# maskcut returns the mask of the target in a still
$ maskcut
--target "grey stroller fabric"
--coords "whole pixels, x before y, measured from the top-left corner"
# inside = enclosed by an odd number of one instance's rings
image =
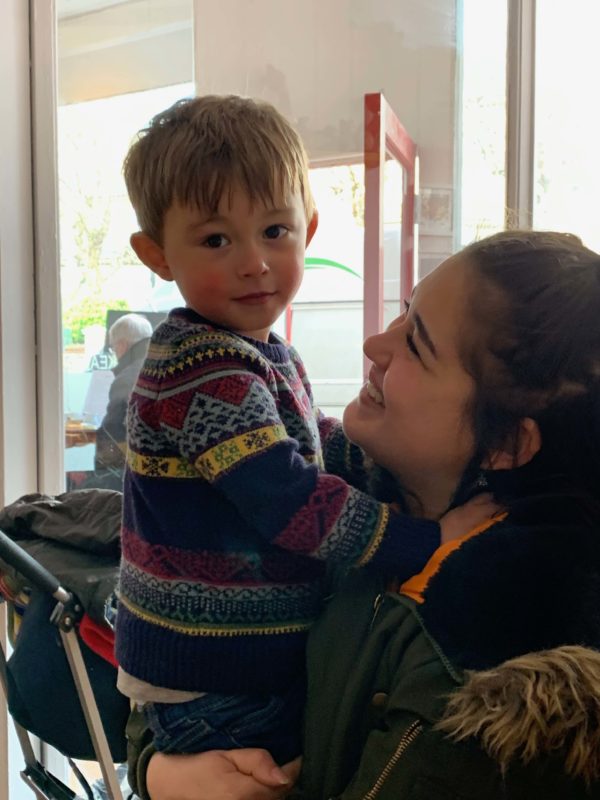
[[[115,589],[120,560],[120,526],[122,494],[113,490],[87,489],[54,496],[39,494],[25,495],[0,511],[0,529],[59,580],[63,587],[75,595],[90,618],[103,624],[105,602]],[[59,632],[49,619],[56,602],[51,596],[34,589],[25,608],[12,655],[7,661],[8,704],[12,717],[25,728],[70,757],[95,760],[95,754]],[[129,712],[129,702],[116,688],[116,667],[94,652],[80,639],[82,654],[114,761],[124,761],[126,756],[125,727]],[[0,572],[10,579],[10,588],[17,591],[28,586],[26,580],[11,566],[0,559]]]
[[[104,622],[104,604],[114,589],[117,581],[120,555],[120,525],[122,502],[122,494],[117,491],[98,489],[86,489],[53,496],[35,493],[23,496],[0,511],[0,529],[54,575],[66,588],[77,596],[87,614],[97,622]],[[9,574],[18,587],[21,579],[10,566],[0,561],[0,571]]]

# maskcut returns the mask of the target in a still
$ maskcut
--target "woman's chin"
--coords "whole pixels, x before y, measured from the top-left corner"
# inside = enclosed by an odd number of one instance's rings
[[[344,432],[349,439],[354,443],[363,446],[361,433],[364,433],[364,427],[361,423],[362,416],[360,399],[357,397],[350,402],[343,411],[342,423]]]

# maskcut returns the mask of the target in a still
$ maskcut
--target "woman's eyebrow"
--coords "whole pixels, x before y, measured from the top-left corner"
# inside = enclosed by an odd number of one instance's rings
[[[427,347],[435,358],[437,359],[437,351],[435,346],[419,314],[415,312],[414,316],[414,320],[419,336],[423,342]]]

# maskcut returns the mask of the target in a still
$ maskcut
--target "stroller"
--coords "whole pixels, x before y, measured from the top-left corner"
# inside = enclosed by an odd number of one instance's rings
[[[36,736],[66,756],[88,799],[97,800],[98,794],[92,789],[73,759],[98,761],[104,785],[100,795],[111,800],[122,800],[122,791],[114,764],[126,761],[125,727],[129,712],[129,701],[118,692],[110,629],[103,621],[104,603],[114,589],[118,567],[121,494],[115,491],[90,489],[58,496],[28,495],[0,511],[0,601],[6,601],[9,638],[13,651],[9,658],[0,646],[0,681],[26,765],[20,775],[39,800],[74,800],[78,795],[37,760],[29,734]],[[92,640],[99,633],[108,635],[99,647]],[[66,588],[64,578],[74,576],[76,587]],[[62,575],[55,575],[46,567],[55,565]]]

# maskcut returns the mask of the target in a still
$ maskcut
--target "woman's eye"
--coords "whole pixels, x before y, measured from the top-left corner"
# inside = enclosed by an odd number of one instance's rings
[[[408,349],[420,360],[420,355],[414,343],[414,340],[412,334],[408,333],[406,335],[406,341]]]
[[[203,245],[209,248],[216,249],[220,248],[226,245],[228,242],[227,238],[221,234],[212,234],[204,238]]]
[[[272,225],[266,228],[264,234],[265,238],[270,239],[277,239],[283,237],[287,231],[286,227],[282,225],[276,224],[277,225]]]

